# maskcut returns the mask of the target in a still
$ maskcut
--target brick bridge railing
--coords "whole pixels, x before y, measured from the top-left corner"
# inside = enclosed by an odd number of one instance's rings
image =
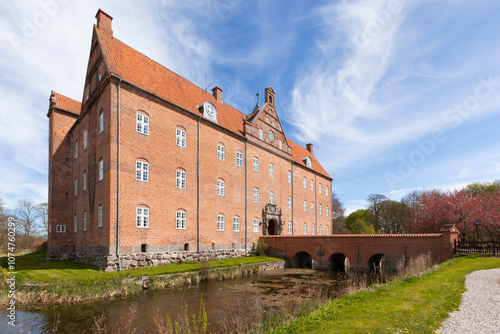
[[[429,254],[434,261],[439,262],[447,261],[454,253],[454,243],[460,233],[454,225],[446,225],[439,233],[427,234],[390,234],[356,235],[351,234],[322,236],[316,235],[284,236],[280,235],[272,236],[262,236],[261,239],[269,245],[271,255],[286,258],[288,266],[301,267],[310,267],[316,269],[332,269],[347,270],[352,269],[365,270],[380,270],[385,263],[393,267],[399,262],[424,254]]]

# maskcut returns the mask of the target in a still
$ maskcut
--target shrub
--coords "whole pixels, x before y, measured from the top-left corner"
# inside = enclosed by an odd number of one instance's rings
[[[259,240],[256,249],[257,255],[262,256],[268,256],[269,254],[269,245],[265,242],[263,240]]]

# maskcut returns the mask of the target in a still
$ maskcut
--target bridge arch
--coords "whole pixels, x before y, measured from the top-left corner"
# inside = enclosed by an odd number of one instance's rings
[[[306,268],[311,269],[312,267],[312,257],[309,253],[302,251],[296,254],[293,259],[293,267],[296,268]]]
[[[341,253],[335,253],[330,256],[328,263],[329,269],[336,271],[343,272],[348,272],[350,267],[350,263],[349,259],[345,254]]]
[[[389,275],[393,273],[394,271],[394,263],[392,259],[388,256],[384,254],[379,253],[371,256],[368,262],[370,272],[377,274],[385,275]]]

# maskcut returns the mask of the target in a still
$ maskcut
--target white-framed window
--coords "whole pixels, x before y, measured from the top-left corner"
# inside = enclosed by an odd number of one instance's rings
[[[312,168],[312,161],[310,157],[307,157],[304,159],[303,160],[305,163],[307,167]]]
[[[253,202],[255,203],[259,203],[259,190],[256,188],[254,188],[253,191]]]
[[[266,118],[266,121],[269,125],[270,121],[269,118]]]
[[[148,182],[149,180],[148,175],[149,177],[149,163],[144,162],[140,161],[136,161],[136,180],[141,181]]]
[[[243,167],[243,154],[240,152],[236,152],[236,165],[239,167]]]
[[[259,159],[257,158],[253,158],[253,171],[255,172],[259,172]]]
[[[217,149],[217,158],[220,160],[224,161],[225,159],[225,148],[222,144],[218,144]]]
[[[306,235],[307,235],[307,225],[305,222],[303,225],[303,234]]]
[[[65,233],[66,231],[66,225],[56,225],[56,233]]]
[[[84,211],[83,216],[83,231],[86,231],[87,229],[87,213],[88,212]]]
[[[149,135],[149,116],[139,113],[137,113],[136,122],[136,131],[142,134]]]
[[[278,144],[279,149],[282,149],[283,147],[281,139],[280,141],[279,139]]]
[[[99,115],[99,133],[102,133],[104,128],[104,114],[101,110],[101,113]]]
[[[274,204],[274,201],[275,197],[273,192],[270,192],[269,196],[269,200],[270,204]]]
[[[101,157],[99,160],[99,164],[98,169],[99,167],[98,174],[98,179],[99,181],[103,180],[103,160]]]
[[[329,196],[329,188],[327,185],[325,189],[326,196]]]
[[[292,209],[292,197],[288,197],[288,209]]]
[[[315,235],[316,233],[315,226],[316,225],[312,224],[312,228],[311,232],[312,230],[312,235]]]
[[[304,200],[303,203],[303,211],[306,212],[307,212],[307,201]]]
[[[176,173],[176,187],[180,189],[186,189],[186,172],[182,170],[177,170]]]
[[[329,235],[329,227],[328,224],[325,228],[325,235]]]
[[[325,215],[328,216],[329,216],[329,208],[327,205],[325,208]]]
[[[74,233],[77,233],[77,223],[78,221],[77,216],[75,213],[74,220]]]
[[[217,231],[225,231],[225,216],[223,215],[217,215]]]
[[[276,124],[274,120],[272,123],[273,128],[274,127],[276,127]]]
[[[288,171],[288,183],[291,184],[292,180],[292,175],[291,171]]]
[[[176,145],[185,148],[186,146],[186,131],[182,129],[177,128],[176,131]]]
[[[263,140],[263,130],[261,129],[259,129],[259,139],[262,140]]]
[[[88,132],[89,131],[85,130],[83,136],[84,139],[83,148],[85,150],[87,149],[88,141]]]
[[[314,191],[314,181],[312,180],[311,179],[310,184],[311,191]]]
[[[303,188],[306,189],[307,187],[307,180],[305,176],[303,179]]]
[[[217,180],[217,195],[220,196],[224,196],[224,192],[225,184],[223,180]]]
[[[136,227],[141,228],[149,228],[149,208],[143,207],[136,207]]]
[[[185,230],[187,226],[186,219],[186,212],[182,210],[178,210],[180,211],[176,211],[176,229],[183,229]]]
[[[314,202],[311,202],[311,213],[314,214],[314,210],[315,206],[314,207]]]
[[[86,191],[87,189],[87,174],[86,169],[83,174],[83,191]]]
[[[254,218],[253,221],[253,231],[254,233],[258,233],[259,231],[259,220],[258,218]]]
[[[239,232],[240,230],[240,217],[236,216],[234,216],[233,219],[233,231],[235,232]]]
[[[288,222],[288,234],[291,235],[293,234],[293,226],[292,222]]]
[[[270,177],[274,177],[274,166],[273,164],[269,164],[269,175]]]
[[[74,183],[74,196],[77,196],[78,190],[78,180],[79,179],[75,178]]]
[[[78,157],[78,140],[75,141],[74,152],[74,158],[77,159]]]
[[[322,192],[322,184],[320,183],[319,182],[318,189],[319,194],[323,193]]]
[[[101,204],[98,208],[98,227],[102,227],[103,225],[103,207]]]
[[[322,215],[322,206],[320,203],[319,206],[318,211],[319,215]]]
[[[318,228],[318,235],[322,235],[322,227],[321,224]]]

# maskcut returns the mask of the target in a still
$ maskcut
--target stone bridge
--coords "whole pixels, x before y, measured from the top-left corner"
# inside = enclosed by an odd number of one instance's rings
[[[395,266],[402,263],[406,264],[409,259],[424,254],[429,254],[434,262],[443,262],[450,258],[454,250],[454,240],[458,240],[459,230],[453,225],[446,225],[439,233],[425,234],[388,234],[356,235],[352,234],[323,236],[319,235],[305,235],[301,236],[287,235],[262,236],[260,239],[264,241],[269,245],[270,255],[285,258],[288,266],[303,268],[326,269],[345,271],[352,269],[381,272],[394,270]]]

